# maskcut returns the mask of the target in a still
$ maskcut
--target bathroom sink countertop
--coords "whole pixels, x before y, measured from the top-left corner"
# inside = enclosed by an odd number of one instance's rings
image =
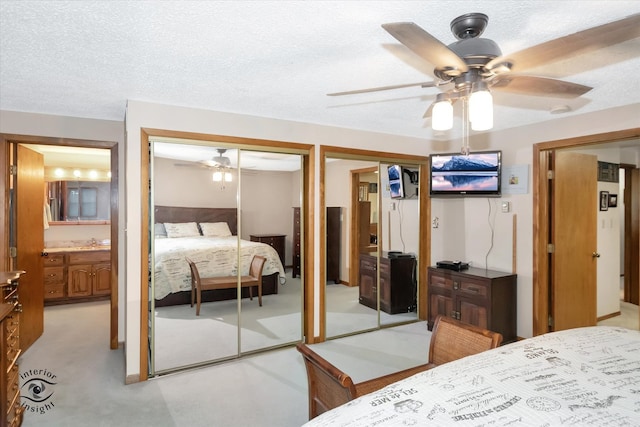
[[[92,251],[106,251],[110,250],[110,246],[99,245],[97,246],[85,246],[63,247],[59,247],[45,248],[43,252],[52,253],[69,252]]]

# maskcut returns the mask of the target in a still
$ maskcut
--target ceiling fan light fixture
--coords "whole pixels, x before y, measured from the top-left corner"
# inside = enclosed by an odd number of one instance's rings
[[[479,81],[475,83],[474,82],[471,94],[469,98],[469,120],[471,123],[471,128],[475,131],[482,131],[491,129],[493,126],[493,103],[492,96],[485,82]]]
[[[448,95],[441,93],[437,95],[433,108],[432,117],[432,129],[438,131],[443,131],[452,129],[453,125],[453,107]]]
[[[231,172],[225,171],[217,170],[213,172],[212,176],[212,180],[215,182],[222,182],[223,180],[226,182],[232,182],[233,180],[233,176]]]

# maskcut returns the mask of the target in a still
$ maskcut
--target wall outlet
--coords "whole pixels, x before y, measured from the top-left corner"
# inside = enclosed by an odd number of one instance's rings
[[[511,208],[511,206],[510,202],[506,201],[503,201],[501,207],[503,213],[507,213],[510,212]]]

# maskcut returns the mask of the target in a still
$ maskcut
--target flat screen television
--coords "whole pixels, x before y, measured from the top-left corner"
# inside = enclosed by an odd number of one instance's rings
[[[394,199],[414,198],[418,196],[418,171],[401,165],[390,165],[388,168],[388,173],[390,197]]]
[[[389,181],[390,197],[393,199],[401,199],[405,197],[403,181],[402,167],[399,165],[390,165],[388,168],[388,175]]]
[[[459,196],[457,197],[474,196],[496,197],[501,195],[501,151],[472,152],[468,155],[458,154],[434,154],[430,156],[430,196],[437,197]]]

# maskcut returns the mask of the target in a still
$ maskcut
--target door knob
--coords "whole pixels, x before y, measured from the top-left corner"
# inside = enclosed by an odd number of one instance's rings
[[[600,256],[600,254],[596,252],[593,252],[592,255],[593,258],[599,258]]]

